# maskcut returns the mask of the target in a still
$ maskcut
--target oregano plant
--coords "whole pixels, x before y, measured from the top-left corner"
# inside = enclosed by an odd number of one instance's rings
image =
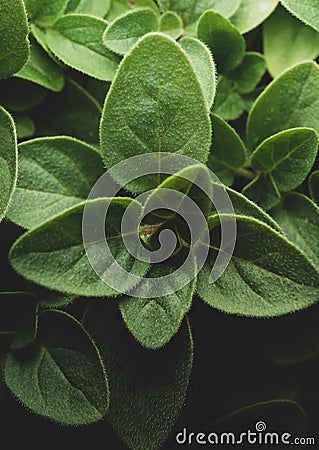
[[[318,163],[319,125],[319,8],[316,1],[272,0],[133,0],[0,0],[0,223],[1,231],[0,268],[0,357],[2,372],[0,395],[3,429],[13,446],[36,445],[34,437],[41,430],[49,443],[62,448],[69,439],[73,447],[124,449],[140,450],[173,449],[180,445],[224,444],[222,432],[245,433],[250,429],[290,434],[291,440],[316,434],[319,415],[317,376],[319,368],[319,167]]]

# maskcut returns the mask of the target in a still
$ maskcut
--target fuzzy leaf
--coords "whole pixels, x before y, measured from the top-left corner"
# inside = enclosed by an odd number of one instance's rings
[[[268,317],[277,316],[293,312],[307,307],[316,302],[318,298],[319,273],[302,252],[280,234],[265,224],[255,219],[236,215],[237,225],[237,240],[232,259],[223,275],[213,284],[209,284],[210,265],[207,263],[199,274],[197,291],[201,298],[210,305],[225,312],[235,314],[257,317]],[[219,218],[211,218],[211,226],[219,226]]]
[[[158,17],[154,10],[150,8],[139,8],[141,9],[132,10],[125,13],[114,20],[106,29],[103,35],[103,43],[106,48],[120,55],[126,55],[136,43],[143,35],[153,31],[157,31],[159,26],[158,21]]]
[[[110,8],[105,18],[108,22],[112,21],[122,14],[130,10],[137,8],[150,8],[154,10],[158,14],[159,12],[158,7],[155,1],[151,0],[135,0],[132,2],[125,0],[112,0]]]
[[[66,13],[87,14],[103,18],[108,12],[112,3],[111,0],[69,0],[66,10]]]
[[[247,52],[244,57],[240,65],[234,70],[227,74],[227,78],[233,81],[237,91],[243,94],[252,92],[260,81],[266,70],[266,64],[264,56],[262,54],[255,52]]]
[[[120,315],[115,305],[111,305],[104,302],[95,303],[88,310],[84,318],[84,326],[90,333],[97,344],[108,367],[110,388],[112,395],[110,407],[107,417],[108,421],[123,441],[131,448],[138,450],[155,450],[159,448],[170,432],[183,405],[191,373],[193,356],[193,344],[189,326],[184,322],[179,332],[165,348],[154,352],[143,349],[131,336],[123,325]]]
[[[107,24],[104,20],[89,15],[73,14],[68,14],[58,19],[52,28],[48,29],[46,35],[46,41],[51,51],[67,65],[95,78],[106,81],[112,81],[118,66],[119,58],[113,53],[105,48],[102,42],[102,37]]]
[[[28,25],[26,13],[23,1],[21,0],[0,0],[0,21],[1,25],[0,42],[0,58],[1,62],[0,71],[0,79],[9,78],[23,67],[27,61],[29,56]]]
[[[183,30],[183,24],[182,20],[179,15],[171,11],[166,12],[160,16],[159,21],[159,31],[169,35],[170,36],[174,39],[177,39],[182,34]]]
[[[46,88],[55,92],[58,92],[62,90],[64,86],[64,78],[63,73],[60,67],[55,64],[47,55],[37,44],[33,43],[31,49],[31,53],[30,58],[27,63],[16,75],[16,76],[40,85]]]
[[[237,29],[225,18],[221,14],[211,11],[206,11],[200,18],[197,29],[197,37],[205,43],[210,48],[217,66],[218,72],[221,73],[229,71],[238,67],[244,58],[245,50],[245,41]]]
[[[208,48],[199,40],[191,37],[184,37],[178,42],[186,53],[192,64],[194,70],[202,87],[203,94],[206,100],[207,108],[210,109],[213,103],[215,95],[216,87],[215,78],[216,80],[216,74],[214,62],[211,54]]]
[[[19,145],[19,182],[8,213],[8,218],[15,223],[27,229],[33,228],[69,208],[84,201],[88,196],[92,187],[99,177],[103,174],[104,170],[100,155],[94,148],[80,141],[67,137],[58,137],[54,138],[39,138]]]
[[[307,24],[312,27],[319,32],[319,6],[316,0],[307,0],[307,2],[301,2],[298,0],[280,0],[283,5],[294,15]]]
[[[251,156],[251,162],[252,166],[256,171],[271,174],[274,182],[280,192],[287,192],[299,186],[305,179],[314,164],[318,149],[318,135],[312,128],[295,128],[280,132],[270,137],[261,143]]]
[[[277,8],[275,12],[268,18],[263,27],[263,42],[264,52],[267,63],[267,67],[273,78],[295,64],[306,60],[315,59],[319,54],[319,35],[316,31],[304,24],[299,20],[295,18],[283,8]]]
[[[122,297],[119,304],[121,313],[124,321],[128,329],[139,343],[144,347],[150,349],[158,349],[166,345],[178,331],[185,315],[190,309],[194,292],[196,287],[196,277],[193,281],[178,291],[166,296],[154,298]],[[148,275],[149,278],[158,277],[162,277],[171,273],[176,269],[169,268],[169,264],[158,267],[153,267]]]
[[[300,248],[301,248],[311,261],[319,268],[319,208],[307,197],[298,193],[290,193],[285,196],[280,204],[271,212],[276,221],[279,223],[289,240],[296,244]]]
[[[0,107],[0,136],[1,136],[0,153],[0,221],[4,218],[13,194],[17,180],[17,160],[18,158],[15,126],[12,118],[6,110]]]
[[[91,255],[94,253],[99,265],[100,277],[91,267],[84,248],[82,232],[82,218],[85,202],[77,205],[41,225],[35,229],[28,232],[18,239],[11,250],[10,259],[13,268],[25,278],[35,283],[52,290],[72,295],[92,297],[101,297],[114,296],[119,294],[101,279],[108,276],[108,269],[112,268],[115,259],[127,272],[137,276],[136,279],[122,283],[122,292],[126,292],[133,288],[139,281],[139,276],[144,277],[149,267],[148,263],[136,260],[128,253],[120,234],[120,224],[122,215],[127,207],[134,200],[127,198],[120,198],[112,199],[101,199],[93,200],[88,203],[92,217],[92,227],[94,231],[94,216],[102,217],[106,210],[106,206],[110,205],[106,227],[106,234],[112,255],[108,256],[105,253],[105,244],[101,241],[94,240],[90,247]],[[141,208],[137,202],[135,202],[136,209]]]
[[[224,182],[225,178],[233,180],[234,174],[236,174],[241,167],[243,167],[246,161],[247,153],[244,145],[241,139],[233,128],[229,125],[220,117],[214,114],[211,117],[213,133],[213,138],[211,150],[208,161],[208,167]]]
[[[221,117],[225,120],[235,120],[239,118],[244,111],[245,107],[244,102],[238,93],[234,89],[233,82],[225,77],[221,76],[218,80],[215,101],[212,110],[213,112]]]
[[[281,198],[280,193],[274,180],[272,174],[262,173],[243,188],[242,193],[256,203],[265,210],[269,210],[278,204]]]
[[[152,152],[170,152],[183,154],[194,158],[200,162],[206,162],[211,138],[211,128],[207,109],[200,84],[189,60],[179,45],[166,35],[154,33],[144,37],[125,58],[122,63],[106,99],[102,115],[101,128],[101,149],[107,167],[111,167],[124,159],[137,155]],[[144,183],[140,182],[140,189],[144,188]]]
[[[36,343],[33,347],[23,351],[10,352],[5,363],[5,381],[10,391],[28,408],[35,413],[66,425],[83,425],[101,420],[105,415],[109,406],[109,394],[108,383],[103,365],[98,350],[88,334],[77,320],[71,316],[61,311],[45,311],[40,316],[38,337]]]
[[[265,139],[280,131],[286,130],[287,128],[306,127],[312,128],[319,132],[319,94],[318,90],[319,78],[319,68],[317,64],[313,62],[303,62],[286,71],[269,84],[255,102],[249,114],[247,124],[247,138],[250,148],[253,149],[257,146]]]
[[[241,33],[246,33],[251,30],[255,28],[263,22],[275,9],[277,5],[279,0],[242,0],[239,7],[231,18],[231,22],[238,28]]]
[[[53,25],[56,20],[62,15],[69,0],[53,0],[55,1],[47,0],[25,0],[25,2],[29,17],[31,21],[36,23],[42,27],[47,27]]]
[[[319,171],[316,171],[312,173],[309,179],[309,188],[311,196],[314,202],[316,202],[317,205],[319,205]]]

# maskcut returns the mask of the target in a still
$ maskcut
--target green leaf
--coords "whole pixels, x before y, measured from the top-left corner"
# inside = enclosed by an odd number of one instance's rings
[[[242,0],[239,7],[231,18],[231,22],[238,28],[241,33],[246,33],[251,30],[255,28],[263,22],[275,9],[277,5],[279,0]]]
[[[316,31],[304,24],[293,16],[283,8],[277,8],[275,12],[268,18],[263,27],[263,42],[264,52],[267,63],[268,70],[273,77],[277,76],[285,70],[297,63],[307,60],[314,59],[319,55],[319,35]]]
[[[0,151],[0,175],[1,173],[0,182],[0,221],[3,219],[6,213],[14,191],[17,181],[17,163],[18,158],[15,126],[12,118],[6,110],[0,107],[0,134],[1,138]]]
[[[107,417],[108,421],[123,441],[131,448],[138,450],[157,450],[168,436],[183,406],[191,373],[193,356],[193,343],[189,326],[184,322],[179,332],[165,348],[154,352],[143,349],[131,336],[123,325],[120,315],[115,305],[111,305],[104,302],[94,302],[85,315],[84,324],[97,344],[106,363],[109,371],[109,380],[112,399]]]
[[[6,360],[4,375],[6,384],[10,391],[29,409],[35,413],[66,425],[84,425],[101,420],[105,415],[109,406],[109,395],[108,382],[98,349],[88,334],[77,320],[71,316],[61,311],[44,311],[40,317],[37,343],[31,348],[24,351],[10,352]]]
[[[255,102],[249,114],[247,122],[247,138],[250,148],[253,149],[257,146],[265,139],[280,131],[286,130],[287,128],[306,127],[312,128],[319,132],[319,94],[318,90],[319,78],[319,69],[317,64],[313,62],[303,62],[286,71],[269,84]]]
[[[214,283],[209,283],[210,266],[208,262],[198,275],[198,282],[197,291],[201,298],[211,306],[228,313],[257,317],[271,317],[290,313],[309,306],[318,300],[319,273],[303,253],[293,244],[273,229],[258,220],[242,216],[236,216],[237,224],[237,243],[231,261],[223,275]],[[219,220],[216,215],[209,224],[213,227],[219,225]],[[215,230],[213,244],[218,237]]]
[[[206,11],[201,17],[198,23],[197,30],[197,37],[205,43],[210,48],[217,66],[218,72],[221,73],[229,71],[238,67],[244,58],[245,50],[245,41],[237,29],[225,18],[221,14],[211,11]]]
[[[78,140],[67,137],[38,138],[19,145],[19,181],[7,217],[16,224],[28,229],[35,227],[72,206],[82,202],[87,198],[93,186],[99,177],[103,174],[104,170],[100,155],[94,148]]]
[[[319,32],[319,6],[316,0],[307,0],[307,2],[301,2],[297,0],[280,0],[281,2],[290,12],[308,25],[312,27]]]
[[[230,430],[235,433],[240,433],[244,430],[248,430],[252,428],[252,424],[258,424],[260,421],[266,424],[267,429],[274,430],[280,435],[289,432],[295,436],[305,434],[307,427],[307,419],[304,411],[299,404],[291,400],[281,399],[275,400],[267,401],[254,404],[233,412],[221,418],[209,426],[218,433]],[[271,441],[268,436],[267,444]],[[266,442],[266,437],[264,433],[264,442]],[[273,442],[276,442],[275,437]],[[277,442],[280,442],[279,437]]]
[[[25,0],[25,2],[29,17],[31,21],[36,23],[41,27],[47,27],[53,25],[56,20],[62,15],[69,0],[53,0],[55,1],[47,0]]]
[[[106,49],[102,42],[102,36],[108,23],[99,18],[87,15],[75,14],[69,14],[59,18],[55,23],[53,27],[48,29],[46,33],[46,40],[49,47],[52,52],[67,65],[95,78],[106,81],[112,81],[118,66],[119,58],[110,51]]]
[[[237,91],[244,94],[252,92],[260,81],[266,70],[266,64],[264,56],[262,54],[255,52],[247,52],[244,57],[240,65],[234,70],[227,74],[227,78],[229,78],[234,84]]]
[[[312,173],[309,179],[309,188],[311,196],[314,202],[316,202],[317,205],[319,205],[319,171],[317,170]]]
[[[301,248],[311,261],[319,268],[319,208],[307,197],[302,194],[296,193],[290,193],[285,196],[282,201],[271,213],[277,222],[279,223],[289,240]]]
[[[242,114],[244,112],[245,106],[244,102],[238,93],[234,89],[233,82],[229,79],[221,75],[218,80],[215,99],[214,104],[212,110],[215,114],[220,116],[225,120],[235,120],[239,118]]]
[[[221,14],[225,17],[230,17],[236,11],[240,4],[240,0],[233,0],[230,2],[227,0],[171,0],[158,0],[158,3],[162,11],[171,10],[177,12],[182,18],[184,25],[188,27],[188,26],[196,23],[196,22],[203,13],[208,10],[212,10],[217,12]]]
[[[47,101],[43,103],[37,112],[38,126],[42,136],[49,135],[71,135],[79,139],[93,143],[98,143],[98,134],[101,111],[101,107],[97,100],[92,96],[81,86],[72,80],[67,78],[65,87],[60,94],[52,94],[48,97]]]
[[[211,150],[207,164],[210,169],[220,178],[222,182],[230,180],[232,185],[234,176],[245,163],[246,161],[247,153],[244,145],[241,139],[233,128],[229,125],[220,117],[212,113],[211,117],[213,133],[213,138]]]
[[[110,22],[122,14],[130,10],[137,8],[150,8],[154,10],[158,15],[159,11],[157,5],[154,0],[134,0],[134,2],[129,1],[125,0],[112,0],[110,9],[105,17],[106,20]]]
[[[245,195],[264,209],[269,210],[278,204],[280,200],[281,196],[276,184],[273,178],[272,174],[264,173],[259,175],[243,188],[242,192]]]
[[[136,260],[128,253],[120,234],[120,224],[122,215],[127,207],[134,200],[127,198],[118,197],[114,199],[98,199],[72,207],[66,211],[20,237],[13,246],[10,253],[10,261],[14,269],[25,278],[35,283],[52,290],[72,295],[92,297],[101,297],[114,296],[119,294],[101,279],[108,276],[107,271],[113,265],[115,260],[129,273],[136,275],[133,281],[129,279],[126,284],[122,283],[122,292],[127,292],[139,282],[139,277],[145,275],[149,267],[148,263]],[[94,217],[102,217],[109,205],[108,218],[106,228],[108,243],[112,256],[105,255],[105,245],[103,241],[89,243],[91,255],[94,255],[100,264],[101,277],[94,271],[88,259],[84,248],[82,232],[82,216],[85,205],[90,208],[92,216],[92,229],[94,229]],[[142,209],[136,201],[134,207]]]
[[[160,16],[159,21],[159,31],[169,35],[170,36],[175,39],[176,39],[181,36],[181,35],[183,31],[183,24],[182,20],[179,15],[174,12],[170,11],[166,12]]]
[[[144,347],[150,349],[158,349],[166,345],[178,331],[185,315],[190,309],[194,292],[196,287],[196,277],[193,281],[178,291],[166,296],[153,298],[125,297],[121,298],[119,304],[121,313],[124,321],[128,329],[139,343]],[[148,274],[148,278],[159,278],[168,275],[176,270],[167,263],[158,266],[154,266]]]
[[[271,174],[275,184],[280,192],[287,192],[299,186],[305,179],[313,165],[318,151],[318,135],[312,128],[295,128],[280,132],[270,137],[261,143],[251,156],[251,162],[252,166],[256,171]]]
[[[255,203],[250,200],[242,194],[228,187],[222,185],[216,184],[214,181],[213,185],[213,189],[214,195],[218,195],[218,189],[223,189],[228,194],[234,209],[235,214],[241,216],[253,217],[254,218],[265,223],[277,231],[282,232],[282,231],[278,224],[274,221],[272,217],[268,214]],[[216,208],[213,208],[211,214],[217,214]]]
[[[37,44],[33,43],[31,49],[31,54],[30,58],[27,63],[16,75],[16,76],[40,85],[46,88],[55,92],[58,92],[62,90],[64,86],[64,78],[63,73],[60,67],[55,64],[47,55]]]
[[[191,37],[184,37],[178,42],[186,53],[192,64],[194,70],[202,87],[203,94],[206,100],[207,108],[210,109],[214,100],[216,88],[216,74],[214,62],[211,54],[208,48],[199,40]]]
[[[110,0],[69,0],[68,4],[65,12],[68,13],[87,14],[103,18],[108,12],[110,8],[112,1]]]
[[[16,114],[14,118],[15,120],[16,130],[18,139],[22,139],[32,137],[35,133],[36,128],[34,123],[29,116],[20,114]]]
[[[159,26],[158,17],[154,10],[150,8],[139,8],[141,9],[132,10],[125,13],[116,18],[106,29],[103,35],[103,44],[110,50],[120,55],[124,55],[130,51],[131,49],[143,35],[153,31],[157,31]]]
[[[0,71],[0,79],[8,78],[21,69],[27,61],[29,56],[28,25],[26,13],[23,1],[21,0],[0,0],[0,18],[1,26],[0,49],[0,58],[1,62]]]
[[[106,99],[102,115],[101,128],[101,149],[107,167],[111,167],[124,159],[147,152],[171,152],[178,153],[194,158],[200,162],[206,162],[208,154],[211,136],[211,127],[205,101],[199,81],[188,58],[179,45],[166,35],[154,33],[145,36],[133,50],[126,56],[121,65]],[[141,183],[141,189],[145,183]]]

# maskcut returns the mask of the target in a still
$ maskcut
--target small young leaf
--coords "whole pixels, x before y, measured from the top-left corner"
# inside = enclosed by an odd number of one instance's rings
[[[150,8],[154,10],[158,15],[159,13],[158,7],[155,1],[151,0],[134,0],[134,2],[129,1],[125,0],[112,0],[110,9],[104,18],[109,22],[111,22],[119,16],[124,13],[133,9],[138,8]]]
[[[150,349],[158,349],[166,345],[178,331],[185,315],[191,307],[192,300],[196,284],[196,278],[193,281],[178,291],[166,296],[154,298],[122,297],[119,304],[121,313],[126,326],[139,343],[144,347]],[[162,267],[153,267],[147,277],[163,277],[176,270],[169,267],[169,265],[162,265]]]
[[[70,135],[82,140],[92,143],[98,143],[98,137],[99,123],[101,112],[101,107],[97,100],[93,97],[81,86],[71,79],[66,79],[66,85],[60,94],[52,94],[48,96],[47,101],[42,104],[37,112],[38,123],[38,127],[42,136],[51,135]]]
[[[210,109],[213,103],[215,95],[216,85],[215,81],[216,79],[216,74],[214,62],[211,54],[208,48],[199,40],[191,37],[184,37],[179,42],[181,46],[186,53],[192,64],[194,70],[202,87],[203,94],[206,100],[207,108]]]
[[[268,211],[279,203],[281,196],[276,184],[273,178],[272,174],[262,173],[243,188],[242,193],[255,202],[261,207],[265,210]]]
[[[224,178],[233,180],[234,174],[238,173],[238,170],[245,165],[247,155],[245,147],[241,139],[233,128],[229,125],[220,117],[212,113],[211,117],[213,133],[213,138],[211,150],[207,165],[218,177],[221,175],[220,179],[224,182]]]
[[[280,131],[286,130],[287,128],[304,127],[312,128],[319,133],[319,94],[318,90],[319,78],[319,66],[314,62],[303,62],[286,71],[269,84],[255,102],[249,114],[247,122],[247,140],[251,149],[255,148],[265,139]]]
[[[20,114],[15,114],[14,118],[16,127],[17,137],[19,139],[23,139],[27,138],[32,137],[35,133],[36,128],[34,123],[29,116]]]
[[[204,12],[208,10],[212,10],[217,12],[221,14],[225,17],[229,17],[235,13],[240,4],[240,0],[232,0],[230,3],[229,0],[194,0],[196,1],[188,0],[158,0],[159,5],[162,11],[171,10],[176,12],[182,17],[184,25],[187,27],[196,23],[199,18]]]
[[[317,133],[312,128],[294,128],[280,132],[268,138],[260,144],[256,150],[251,154],[251,162],[252,166],[256,171],[271,174],[274,182],[280,192],[287,192],[299,186],[305,179],[312,167],[317,154],[319,141]]]
[[[28,25],[26,13],[23,1],[21,0],[0,0],[0,18],[1,26],[0,49],[0,58],[1,62],[0,71],[0,79],[8,78],[20,70],[24,66],[27,61],[29,56]]]
[[[53,25],[56,20],[62,15],[69,0],[25,0],[25,2],[29,17],[31,21],[36,23],[41,27],[47,27]]]
[[[319,32],[319,6],[317,0],[307,0],[307,2],[302,2],[298,0],[280,0],[281,2],[290,12],[308,25],[312,27]]]
[[[319,54],[319,35],[316,31],[304,24],[299,20],[294,17],[287,11],[283,8],[277,8],[275,12],[268,18],[263,27],[263,42],[264,52],[267,63],[267,67],[270,74],[274,77],[295,64],[306,60],[315,59]]]
[[[225,18],[221,14],[211,11],[206,11],[200,18],[197,28],[197,37],[201,40],[210,48],[217,66],[218,72],[221,73],[229,71],[238,67],[244,58],[245,50],[245,41],[237,29]]]
[[[200,162],[206,162],[208,154],[211,136],[211,127],[203,93],[200,84],[189,59],[179,45],[166,35],[154,33],[144,37],[125,58],[122,63],[106,99],[102,115],[101,128],[101,149],[107,167],[111,167],[124,159],[147,152],[177,152],[194,158]],[[140,188],[144,187],[142,182]]]
[[[260,81],[266,70],[266,64],[264,56],[262,54],[255,52],[247,52],[244,57],[239,67],[227,74],[227,78],[231,80],[235,85],[236,89],[243,94],[252,92]]]
[[[37,84],[55,92],[58,92],[62,90],[64,86],[64,78],[63,73],[59,66],[57,66],[37,44],[33,43],[31,47],[31,53],[30,58],[27,63],[15,76],[19,77]]]
[[[94,148],[78,140],[67,137],[38,138],[19,145],[19,182],[12,201],[7,217],[16,224],[28,229],[35,227],[72,206],[82,202],[87,198],[94,184],[104,171],[100,155]]]
[[[296,244],[300,248],[319,269],[319,208],[307,197],[302,194],[296,193],[290,193],[285,196],[280,204],[271,212],[276,221],[279,223],[289,240]]]
[[[111,0],[69,0],[65,13],[87,14],[103,18],[108,12],[112,3]]]
[[[181,36],[181,35],[183,31],[183,24],[182,20],[179,15],[174,12],[170,11],[166,12],[160,16],[159,21],[159,31],[169,35],[170,36],[175,39],[176,39]]]
[[[206,264],[198,275],[197,291],[201,298],[210,305],[225,312],[235,314],[257,317],[268,317],[277,316],[293,312],[307,307],[316,302],[318,297],[319,273],[303,253],[280,234],[264,223],[250,217],[236,216],[237,226],[237,243],[231,261],[223,275],[214,283],[209,284],[210,264]],[[219,220],[216,215],[216,219],[211,221],[211,226],[219,226]],[[214,237],[217,230],[213,232]]]
[[[35,345],[31,348],[21,351],[11,351],[6,359],[4,375],[6,384],[10,391],[28,408],[35,413],[66,425],[83,425],[101,420],[105,415],[109,406],[109,393],[108,382],[98,349],[88,334],[77,320],[71,316],[61,311],[44,311],[40,316],[38,337]]]
[[[158,17],[154,10],[150,8],[139,8],[141,9],[132,10],[127,12],[115,19],[106,29],[103,35],[103,45],[110,50],[120,55],[126,55],[136,43],[143,35],[153,31],[157,31],[159,26]]]
[[[214,104],[212,110],[215,114],[220,116],[225,120],[235,120],[239,118],[245,110],[245,106],[244,102],[238,93],[234,90],[233,83],[231,80],[225,77],[221,76],[218,80],[215,99]]]
[[[238,28],[241,33],[246,33],[251,30],[255,28],[263,22],[275,9],[277,5],[279,0],[242,0],[239,7],[231,18],[231,22]]]
[[[314,172],[313,172],[310,177],[309,180],[309,188],[311,196],[314,202],[316,202],[317,205],[319,205],[319,172],[318,170]]]
[[[1,135],[0,151],[0,221],[4,218],[16,186],[17,178],[17,163],[18,158],[15,126],[12,118],[7,111],[0,107],[0,137]]]
[[[13,268],[25,278],[46,288],[72,295],[92,297],[101,297],[114,296],[119,293],[103,281],[103,276],[116,260],[128,273],[136,275],[136,280],[129,280],[122,285],[122,292],[126,292],[133,288],[139,281],[139,277],[145,276],[149,267],[148,263],[136,260],[130,254],[121,238],[119,222],[127,206],[134,200],[127,198],[121,198],[112,199],[99,199],[77,205],[21,236],[11,248],[10,259]],[[93,241],[90,248],[100,263],[101,277],[91,267],[84,248],[82,232],[82,217],[85,204],[90,206],[92,213],[92,222],[95,214],[99,217],[106,212],[106,206],[110,206],[108,213],[109,218],[106,224],[106,232],[111,255],[107,256],[105,252],[105,242]],[[135,207],[142,209],[135,201]]]
[[[143,349],[131,336],[123,325],[120,315],[116,306],[102,302],[93,302],[84,316],[84,325],[96,342],[107,365],[112,399],[107,417],[108,421],[123,441],[131,448],[138,450],[155,450],[159,448],[170,432],[183,405],[191,373],[193,356],[193,346],[190,328],[185,321],[181,327],[178,333],[165,348],[154,352]]]
[[[47,30],[46,35],[46,41],[51,51],[66,64],[88,75],[101,80],[108,81],[112,81],[118,66],[119,60],[118,56],[106,49],[102,42],[102,37],[107,24],[105,21],[99,18],[82,14],[69,14],[59,18],[52,27]]]

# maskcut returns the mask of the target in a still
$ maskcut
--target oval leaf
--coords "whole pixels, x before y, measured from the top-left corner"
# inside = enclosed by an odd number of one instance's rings
[[[27,229],[33,228],[69,208],[84,201],[88,196],[92,187],[99,177],[103,174],[104,170],[100,155],[94,148],[76,139],[65,137],[58,137],[54,138],[39,138],[19,145],[19,182],[8,213],[8,218],[15,223]]]
[[[107,379],[98,349],[88,334],[77,320],[71,316],[61,311],[45,311],[40,315],[39,330],[37,341],[33,347],[23,351],[10,352],[5,363],[5,382],[10,391],[29,409],[35,413],[66,425],[83,425],[101,420],[105,415],[109,406],[109,392]]]
[[[102,42],[102,37],[107,24],[104,20],[92,16],[77,14],[68,14],[58,19],[52,28],[48,29],[46,35],[46,41],[51,51],[66,64],[88,75],[101,80],[108,81],[112,81],[118,66],[119,58],[113,53],[105,48]]]
[[[163,32],[163,33],[167,34],[173,38],[176,39],[182,34],[183,30],[183,24],[182,20],[179,15],[171,11],[166,12],[160,16],[159,21],[159,31]]]
[[[241,0],[239,7],[231,18],[231,22],[238,28],[241,33],[246,33],[251,30],[255,28],[259,25],[273,12],[277,5],[279,0]]]

